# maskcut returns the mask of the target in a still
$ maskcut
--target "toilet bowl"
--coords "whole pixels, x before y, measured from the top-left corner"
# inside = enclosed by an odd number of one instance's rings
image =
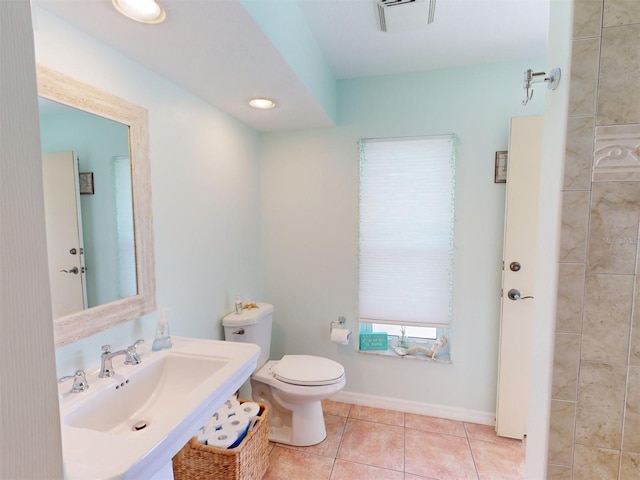
[[[270,352],[273,306],[265,303],[258,303],[257,307],[237,313],[228,314],[222,321],[227,341],[249,342],[258,344],[261,348],[256,370],[250,378],[252,400],[266,404],[269,410],[269,440],[280,443],[298,446],[307,446],[317,444],[326,438],[326,432],[321,401],[340,391],[346,384],[343,366],[332,360],[314,355],[285,355],[279,360],[269,360]]]
[[[345,384],[344,368],[338,363],[326,358],[306,355],[286,355],[279,361],[270,361],[251,376],[252,399],[267,404],[270,408],[269,439],[275,442],[298,446],[307,446],[319,443],[327,437],[321,402],[341,390]]]

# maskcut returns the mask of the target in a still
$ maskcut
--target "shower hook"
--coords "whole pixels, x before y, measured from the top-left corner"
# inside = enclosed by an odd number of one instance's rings
[[[533,72],[533,70],[529,69],[524,72],[524,78],[523,87],[525,90],[525,100],[521,103],[526,106],[533,96],[533,84],[542,82],[547,83],[549,89],[555,90],[559,84],[561,76],[561,69],[556,67],[557,68],[552,69],[549,76],[547,78],[545,72]]]

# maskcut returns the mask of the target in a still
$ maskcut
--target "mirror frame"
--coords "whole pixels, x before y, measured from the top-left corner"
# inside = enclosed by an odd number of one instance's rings
[[[56,348],[69,344],[156,310],[155,258],[153,244],[153,232],[148,124],[148,110],[43,66],[37,65],[38,93],[41,97],[79,109],[129,126],[130,159],[131,163],[134,230],[137,282],[137,295],[124,298],[53,320],[55,344]]]

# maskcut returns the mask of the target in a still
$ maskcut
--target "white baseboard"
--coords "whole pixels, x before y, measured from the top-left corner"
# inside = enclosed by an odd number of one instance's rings
[[[407,413],[411,413],[467,422],[495,426],[495,412],[485,412],[435,404],[431,404],[394,398],[363,394],[341,391],[331,397],[331,400],[365,406],[399,411]]]

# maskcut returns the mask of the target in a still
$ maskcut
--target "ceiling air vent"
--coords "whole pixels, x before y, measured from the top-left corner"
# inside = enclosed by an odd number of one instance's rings
[[[376,0],[377,5],[381,30],[387,32],[400,32],[413,30],[422,28],[433,22],[434,18],[435,4],[436,0]]]

